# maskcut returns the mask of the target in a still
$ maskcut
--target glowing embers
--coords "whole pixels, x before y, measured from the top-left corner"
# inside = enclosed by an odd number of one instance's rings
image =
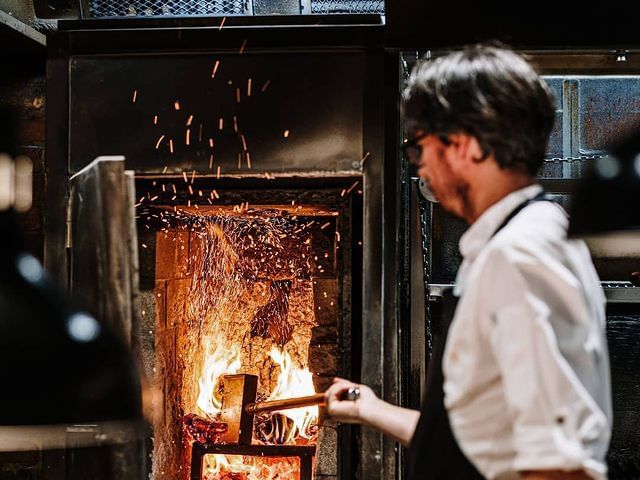
[[[315,451],[314,447],[268,446],[257,446],[195,445],[193,450],[192,459],[191,479],[206,480],[310,480],[312,476],[312,464]],[[217,452],[226,452],[223,455]]]
[[[206,455],[204,459],[205,468],[202,476],[203,480],[237,480],[241,479],[254,480],[267,480],[298,479],[300,471],[300,463],[298,458],[251,456],[213,454],[211,455]]]

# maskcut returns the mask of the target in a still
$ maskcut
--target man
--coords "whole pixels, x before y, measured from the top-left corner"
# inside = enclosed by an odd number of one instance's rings
[[[434,348],[422,413],[390,405],[377,398],[369,388],[360,385],[361,397],[357,402],[340,401],[342,392],[355,384],[338,378],[327,392],[328,413],[338,421],[370,425],[410,446],[412,479],[475,479],[577,480],[606,478],[605,457],[610,436],[611,418],[610,381],[605,329],[604,296],[585,244],[565,239],[568,220],[560,206],[544,198],[541,187],[535,183],[536,173],[542,163],[554,117],[554,102],[543,80],[523,58],[509,49],[477,45],[417,66],[404,93],[404,110],[410,139],[404,144],[410,161],[415,164],[444,208],[472,225],[459,241],[463,260],[456,279],[455,294],[459,300],[444,346]]]

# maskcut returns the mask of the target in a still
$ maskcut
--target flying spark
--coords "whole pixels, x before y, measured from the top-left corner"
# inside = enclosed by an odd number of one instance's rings
[[[215,78],[215,76],[217,72],[220,62],[219,60],[216,60],[212,71],[211,78]]]

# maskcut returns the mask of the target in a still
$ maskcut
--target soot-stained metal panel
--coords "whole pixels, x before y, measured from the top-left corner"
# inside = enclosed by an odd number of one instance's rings
[[[321,170],[334,172],[350,170],[363,158],[364,55],[346,52],[241,53],[237,52],[218,54],[78,56],[70,60],[70,172],[76,172],[98,155],[119,154],[127,156],[127,167],[139,173],[177,173],[194,170],[200,173],[216,173],[219,166],[222,174]]]
[[[579,104],[580,154],[589,155],[604,153],[604,147],[640,121],[640,76],[610,76],[579,78]]]
[[[637,448],[640,443],[640,401],[638,397],[638,364],[637,360],[640,355],[640,343],[637,339],[640,332],[640,315],[609,315],[607,321],[607,334],[609,347],[612,377],[612,386],[614,421],[612,436],[608,458],[611,480],[640,478],[640,455]]]

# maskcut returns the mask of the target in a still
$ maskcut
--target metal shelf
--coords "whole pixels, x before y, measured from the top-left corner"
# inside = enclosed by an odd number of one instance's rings
[[[620,281],[601,282],[608,303],[636,303],[640,304],[640,287],[635,286],[630,282]]]
[[[631,282],[621,281],[609,281],[605,282],[600,282],[604,291],[607,303],[613,304],[626,303],[624,304],[635,303],[640,304],[640,287],[634,286]],[[432,301],[442,297],[444,289],[451,288],[455,285],[453,284],[431,284],[429,287],[429,300]]]
[[[46,48],[46,36],[18,19],[5,12],[0,10],[0,56],[18,56],[22,57],[36,54],[44,58]]]
[[[433,301],[438,299],[442,297],[446,289],[453,288],[455,284],[429,284],[429,301]]]

